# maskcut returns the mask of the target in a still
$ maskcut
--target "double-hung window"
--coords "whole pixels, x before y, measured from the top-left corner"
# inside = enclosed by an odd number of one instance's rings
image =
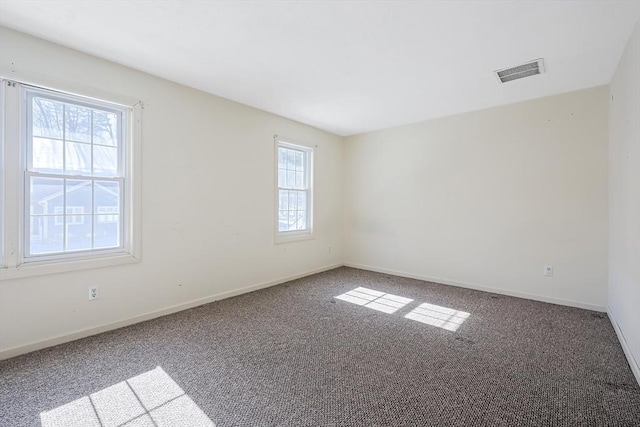
[[[6,233],[2,243],[18,250],[6,251],[5,267],[51,264],[59,261],[94,260],[121,255],[135,255],[133,245],[133,215],[132,156],[134,108],[16,83],[9,83],[5,111],[18,109],[20,114],[4,114],[6,129],[4,134],[6,179],[4,185],[6,196],[3,208],[7,229],[16,229],[16,233]]]
[[[276,140],[277,160],[277,229],[276,241],[280,242],[292,239],[308,237],[312,234],[312,180],[313,150],[307,147]]]
[[[24,260],[63,255],[80,252],[114,250],[123,249],[123,229],[124,162],[123,153],[126,110],[119,107],[39,90],[27,90],[26,94],[26,119],[25,219]],[[99,220],[98,207],[111,209],[117,220],[106,224]]]

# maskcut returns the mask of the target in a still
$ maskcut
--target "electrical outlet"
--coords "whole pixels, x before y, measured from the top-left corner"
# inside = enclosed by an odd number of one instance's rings
[[[543,272],[544,276],[553,276],[553,266],[551,265],[546,265],[544,266],[544,270]]]
[[[327,253],[331,253],[331,245],[328,245],[327,248]]]
[[[90,287],[89,288],[89,300],[94,300],[99,298],[99,290],[98,286],[92,286]]]

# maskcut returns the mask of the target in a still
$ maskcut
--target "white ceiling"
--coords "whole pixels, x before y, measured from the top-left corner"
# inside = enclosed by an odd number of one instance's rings
[[[605,84],[609,82],[635,23],[640,18],[640,1],[345,1],[341,2],[139,1],[25,1],[1,0],[0,5],[0,24],[180,83],[342,135],[353,134]],[[492,71],[544,56],[548,73],[500,85]]]

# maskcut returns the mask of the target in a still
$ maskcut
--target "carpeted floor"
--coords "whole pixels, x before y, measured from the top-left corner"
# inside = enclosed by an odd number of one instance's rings
[[[218,426],[640,426],[640,391],[606,314],[346,268],[341,268],[85,339],[0,362],[0,426],[40,426],[40,414],[127,380],[133,389],[146,372],[176,383],[172,387],[187,396]],[[193,426],[189,419],[184,419],[184,426]]]

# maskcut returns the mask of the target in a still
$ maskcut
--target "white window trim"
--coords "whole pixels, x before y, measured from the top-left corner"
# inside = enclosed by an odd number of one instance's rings
[[[279,244],[314,239],[314,151],[313,147],[308,146],[288,138],[280,137],[274,134],[274,238],[275,244]],[[299,150],[305,150],[307,153],[308,182],[308,221],[307,219],[308,226],[307,230],[279,232],[279,196],[278,173],[279,160],[278,159],[278,149],[280,146],[287,147]]]
[[[32,82],[25,84],[16,83],[12,90],[5,90],[10,79],[5,79],[0,76],[2,91],[0,95],[2,118],[5,131],[0,137],[2,141],[1,161],[0,170],[4,187],[0,189],[0,206],[3,210],[4,224],[0,224],[0,280],[50,274],[140,262],[141,256],[140,244],[141,194],[141,125],[143,105],[140,101],[131,106],[131,99],[118,102],[119,97],[99,94],[105,99],[104,103],[125,107],[127,111],[124,133],[127,141],[123,150],[125,173],[123,240],[124,246],[115,250],[99,250],[69,255],[52,259],[32,259],[25,263],[23,232],[25,228],[24,205],[24,193],[25,189],[23,172],[25,159],[24,146],[25,136],[23,126],[22,85],[48,90],[56,90],[40,86]],[[56,91],[65,96],[78,97],[100,104],[100,100],[70,92]],[[12,108],[6,108],[11,104]]]
[[[0,218],[5,220],[0,220],[0,270],[1,272],[6,264],[5,254],[6,252],[5,243],[5,223],[6,219],[5,204],[5,190],[4,185],[0,185],[0,213],[1,213]],[[7,182],[4,163],[5,155],[5,146],[4,141],[5,137],[4,132],[0,132],[0,184],[6,183]],[[0,129],[6,129],[5,123],[5,88],[6,82],[0,77]]]

